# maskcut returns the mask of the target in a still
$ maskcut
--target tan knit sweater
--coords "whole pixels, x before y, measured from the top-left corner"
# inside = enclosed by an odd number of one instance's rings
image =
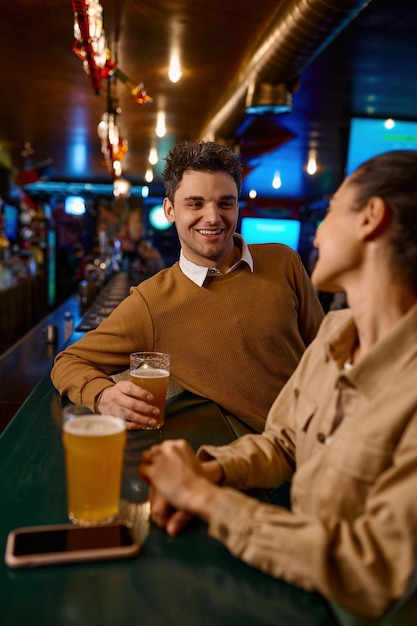
[[[105,387],[114,384],[110,375],[128,368],[129,354],[139,350],[168,352],[171,356],[171,379],[187,390],[213,400],[254,429],[261,432],[269,409],[281,389],[295,368],[305,348],[314,337],[323,316],[323,312],[299,256],[288,247],[278,244],[257,244],[249,247],[254,261],[253,273],[245,263],[237,270],[224,275],[209,277],[200,288],[182,273],[178,263],[132,288],[130,294],[97,329],[89,332],[79,341],[57,355],[51,375],[54,384],[61,394],[66,395],[75,403],[93,406],[96,397]]]

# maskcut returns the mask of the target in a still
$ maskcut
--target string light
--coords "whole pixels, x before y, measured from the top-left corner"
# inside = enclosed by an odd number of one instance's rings
[[[122,166],[120,161],[118,160],[114,160],[112,166],[113,164],[113,168],[114,174],[116,177],[120,177],[122,173]]]
[[[114,180],[113,187],[113,192],[114,196],[119,197],[128,197],[130,194],[130,190],[131,184],[126,179],[119,177]]]
[[[122,166],[121,162],[125,155],[128,149],[127,141],[120,136],[119,129],[117,123],[117,113],[109,112],[105,112],[102,116],[101,120],[98,125],[97,130],[98,135],[101,141],[101,149],[108,171],[118,178],[122,173]]]

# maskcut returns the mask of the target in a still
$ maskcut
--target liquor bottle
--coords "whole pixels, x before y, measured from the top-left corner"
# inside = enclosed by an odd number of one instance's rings
[[[10,242],[5,233],[4,216],[0,213],[0,260],[8,259],[10,252]]]
[[[71,335],[73,331],[74,325],[74,317],[71,312],[65,312],[64,315],[64,343],[68,340]]]

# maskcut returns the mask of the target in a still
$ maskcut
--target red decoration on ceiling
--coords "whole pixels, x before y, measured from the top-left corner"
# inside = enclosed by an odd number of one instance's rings
[[[40,180],[47,180],[49,173],[49,168],[53,161],[50,157],[41,162],[28,168],[15,172],[14,177],[14,181],[16,185],[21,186],[25,186],[34,183],[38,182]]]
[[[130,91],[137,103],[143,105],[151,104],[153,100],[142,83],[135,85],[115,63],[107,46],[102,16],[103,9],[98,0],[72,0],[75,21],[74,26],[74,38],[73,51],[83,62],[84,69],[89,76],[93,88],[96,94],[100,93],[102,79],[115,77],[123,83]]]
[[[260,116],[254,118],[251,124],[239,138],[238,141],[242,160],[246,162],[247,167],[249,167],[248,161],[256,159],[279,148],[295,137],[296,135],[277,122],[276,119],[265,116]]]
[[[90,3],[86,0],[72,0],[72,3],[75,19],[78,25],[79,32],[73,45],[73,52],[83,61],[85,70],[89,77],[94,90],[99,95],[101,86],[101,68],[97,63],[97,50],[94,49],[94,45],[98,43],[99,37],[92,37],[90,31],[90,22],[88,14],[88,7]]]
[[[136,103],[143,105],[148,105],[153,102],[153,98],[150,96],[142,83],[135,85],[121,69],[110,59],[108,59],[102,72],[103,76],[113,77],[114,75],[119,80],[127,87],[134,98]]]
[[[96,94],[100,93],[102,80],[106,79],[108,90],[108,103],[107,110],[103,115],[98,128],[98,133],[101,140],[101,148],[104,159],[104,163],[108,170],[116,179],[121,177],[122,172],[121,162],[128,149],[127,141],[120,136],[117,119],[120,112],[115,95],[111,93],[115,83],[114,78],[120,81],[127,87],[137,103],[143,105],[151,104],[153,100],[142,83],[134,84],[115,63],[108,48],[103,27],[103,8],[98,0],[71,0],[74,13],[74,37],[73,52],[82,60],[84,69],[89,76],[91,83]]]
[[[256,165],[250,165],[244,161],[242,161],[242,177],[243,179],[249,175],[255,168],[256,170]]]

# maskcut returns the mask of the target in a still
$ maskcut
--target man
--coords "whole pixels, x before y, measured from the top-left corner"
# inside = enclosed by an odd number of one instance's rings
[[[236,232],[239,210],[238,202],[242,180],[241,165],[235,154],[225,147],[212,142],[185,142],[174,147],[167,155],[164,176],[165,189],[164,212],[170,222],[175,223],[181,246],[179,262],[132,288],[130,294],[99,327],[57,356],[51,375],[54,386],[74,402],[125,416],[130,429],[155,427],[158,409],[152,405],[152,395],[127,380],[116,381],[110,376],[127,368],[130,353],[138,351],[161,351],[171,354],[171,382],[176,389],[188,391],[213,400],[253,431],[261,431],[271,404],[295,368],[306,347],[313,339],[323,316],[322,308],[298,255],[286,246],[274,244],[248,246]]]

